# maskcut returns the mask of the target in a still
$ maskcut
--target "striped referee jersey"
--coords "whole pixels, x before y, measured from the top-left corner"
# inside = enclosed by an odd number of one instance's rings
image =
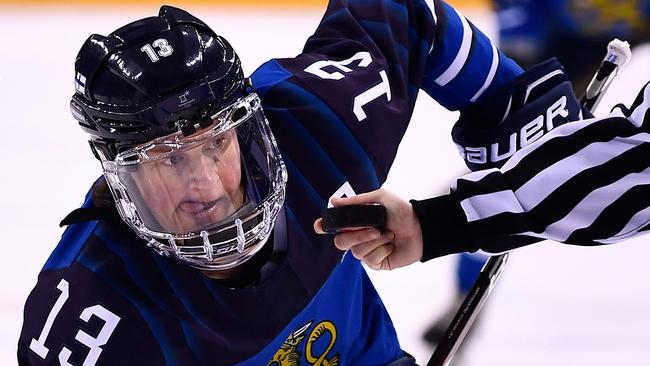
[[[455,180],[448,195],[421,201],[411,201],[422,225],[425,247],[423,261],[448,254],[480,250],[491,253],[499,253],[546,239],[577,245],[600,245],[614,243],[642,234],[650,228],[650,107],[650,82],[642,90],[630,109],[618,104],[607,116],[568,123],[557,128],[527,147],[515,153],[503,167],[472,172]]]

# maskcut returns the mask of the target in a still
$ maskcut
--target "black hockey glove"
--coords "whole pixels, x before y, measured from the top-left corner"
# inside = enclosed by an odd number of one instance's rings
[[[567,122],[582,119],[583,112],[561,65],[553,58],[533,67],[501,88],[496,93],[482,97],[478,102],[462,110],[459,119],[452,129],[452,137],[468,167],[473,171],[502,166],[516,151],[532,143],[554,128]],[[584,112],[586,118],[591,116],[588,112]]]

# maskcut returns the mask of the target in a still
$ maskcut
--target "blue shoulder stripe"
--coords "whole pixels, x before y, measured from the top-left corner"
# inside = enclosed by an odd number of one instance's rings
[[[292,76],[292,74],[284,68],[274,59],[273,59],[266,62],[256,69],[251,76],[254,88],[257,94],[261,97],[274,86]]]

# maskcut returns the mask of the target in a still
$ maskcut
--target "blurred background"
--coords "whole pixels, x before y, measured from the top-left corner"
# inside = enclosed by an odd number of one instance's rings
[[[57,223],[69,212],[80,205],[89,186],[102,172],[89,150],[85,136],[70,115],[68,101],[74,90],[73,60],[83,41],[92,33],[107,34],[129,21],[156,14],[161,3],[150,1],[37,1],[0,1],[0,127],[3,132],[0,153],[2,163],[0,229],[4,243],[5,259],[0,266],[0,278],[3,283],[0,295],[0,365],[16,365],[16,344],[22,322],[24,301],[35,284],[38,273],[63,232]],[[455,365],[650,365],[650,251],[650,235],[611,247],[583,248],[544,242],[514,252],[469,341],[463,345]],[[306,38],[316,29],[327,2],[318,0],[246,1],[196,1],[168,2],[194,13],[231,42],[239,54],[247,75],[267,59],[298,55]],[[391,313],[404,349],[415,355],[421,365],[426,363],[434,348],[421,338],[426,329],[447,310],[458,294],[455,275],[458,257],[446,257],[394,271],[370,274]],[[414,117],[385,187],[409,198],[423,198],[447,191],[451,180],[466,170],[449,136],[458,114],[444,110],[424,94],[419,97]],[[620,73],[596,113],[606,113],[616,102],[630,103],[642,85],[650,79],[650,47],[639,40],[631,62]],[[499,28],[521,26],[523,21],[511,13],[495,13],[495,5],[483,0],[450,1],[495,41],[507,40],[508,35],[499,36]],[[517,39],[509,47],[525,56],[536,51],[525,47],[541,45],[550,37],[562,45],[563,35],[557,33],[538,35],[527,43]],[[569,58],[585,57],[588,51],[567,30],[567,42],[575,52]],[[624,8],[611,6],[610,18],[625,14]],[[604,48],[591,58],[596,66],[605,52]],[[605,18],[594,18],[586,24],[596,25]],[[626,1],[611,1],[619,6]]]

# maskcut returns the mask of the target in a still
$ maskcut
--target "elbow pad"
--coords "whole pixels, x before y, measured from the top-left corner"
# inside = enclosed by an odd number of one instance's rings
[[[553,58],[533,67],[502,87],[491,95],[485,95],[475,103],[462,110],[459,118],[452,130],[452,137],[468,167],[473,171],[500,167],[517,151],[529,145],[557,126],[583,118],[583,112],[561,65]]]

